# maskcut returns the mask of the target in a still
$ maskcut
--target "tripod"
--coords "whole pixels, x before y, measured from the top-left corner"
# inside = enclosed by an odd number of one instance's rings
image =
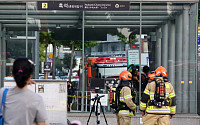
[[[97,101],[95,116],[96,114],[97,121],[96,119],[97,125],[100,125],[100,107],[102,110],[103,114],[106,124],[107,125],[108,125],[107,122],[106,117],[105,119],[105,115],[103,109],[101,105],[100,98],[103,97],[104,97],[104,95],[100,96],[97,94],[96,97],[95,97],[90,100],[94,101],[92,108],[92,110],[90,112],[89,119],[88,117],[87,125],[88,125],[92,112],[93,110],[94,112],[95,104]]]

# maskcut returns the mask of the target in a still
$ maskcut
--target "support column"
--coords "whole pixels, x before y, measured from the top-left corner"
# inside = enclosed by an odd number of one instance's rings
[[[35,31],[36,42],[35,43],[35,79],[39,79],[39,32],[37,31]]]
[[[169,52],[168,57],[168,78],[172,85],[175,87],[175,20],[171,20],[170,23],[171,23],[170,28],[170,32],[169,42],[168,44],[169,48],[168,52],[169,50],[168,54]]]
[[[159,67],[160,65],[161,67],[161,36],[162,38],[161,31],[161,27],[157,29],[156,34],[156,39],[155,52],[155,60],[156,60],[155,64],[156,64],[155,68]]]
[[[176,53],[175,57],[176,57],[175,70],[176,82],[175,87],[176,87],[175,91],[177,102],[176,100],[177,104],[177,113],[182,113],[183,106],[182,105],[182,91],[183,87],[181,83],[182,79],[182,63],[183,65],[182,60],[182,18],[183,20],[182,14],[176,17],[176,40],[175,47]]]
[[[196,55],[197,51],[197,44],[193,44],[196,43],[197,43],[197,34],[198,28],[197,30],[198,22],[198,4],[196,3],[194,4],[192,4],[190,9],[189,24],[189,28],[190,36],[188,36],[190,40],[188,41],[190,41],[189,46],[190,44],[189,51],[189,63],[190,61],[189,70],[189,104],[189,113],[197,113],[197,93],[196,89],[197,83],[196,79],[197,69],[196,71],[197,64],[195,63],[197,58],[193,55]]]
[[[0,83],[4,83],[3,82],[3,80],[2,76],[3,72],[2,67],[2,60],[3,62],[2,55],[2,25],[0,23]],[[0,87],[2,87],[2,84],[1,85]]]
[[[85,73],[84,64],[85,66],[84,61],[84,57],[85,59],[84,54],[84,48],[85,34],[85,28],[84,30],[85,26],[84,28],[85,24],[85,13],[83,10],[82,15],[83,13],[82,18],[83,16],[82,21],[82,90],[81,94],[82,92],[81,96],[82,94],[81,105],[82,103],[81,108],[82,113],[84,110],[84,106],[85,102],[84,104],[84,99],[85,85],[86,87],[85,82]]]
[[[168,65],[167,61],[168,63],[168,21],[167,23],[163,25],[162,38],[162,43],[161,47],[162,51],[161,61],[161,65],[167,69],[168,67],[167,63]]]
[[[2,67],[1,70],[2,68],[1,73],[2,73],[1,76],[1,83],[0,84],[2,88],[4,85],[4,79],[6,72],[6,35],[4,35],[6,32],[6,28],[3,28],[3,32],[2,36],[3,34],[2,39],[2,45],[1,43],[2,46],[1,53],[2,51],[1,56],[2,62],[1,65]]]
[[[188,113],[189,101],[188,93],[189,93],[188,79],[189,73],[188,74],[189,68],[189,64],[188,66],[189,62],[189,6],[185,5],[184,7],[183,14],[183,38],[182,36],[183,40],[183,47],[182,45],[183,51],[182,49],[183,57],[182,59],[183,63],[182,78],[184,82],[183,87],[183,92],[182,90],[183,98],[183,113]]]
[[[149,36],[150,34],[150,39],[149,44],[150,42],[149,46],[149,50],[151,51],[149,54],[149,58],[150,56],[149,60],[150,66],[150,70],[154,70],[158,67],[154,67],[157,66],[155,64],[156,62],[155,57],[155,53],[156,39],[156,33],[154,32],[150,32]]]

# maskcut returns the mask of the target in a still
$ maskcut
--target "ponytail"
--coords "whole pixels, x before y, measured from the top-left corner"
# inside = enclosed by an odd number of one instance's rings
[[[17,85],[19,88],[23,88],[27,83],[26,83],[28,79],[33,73],[34,69],[34,65],[32,61],[31,61],[26,58],[20,58],[16,59],[13,65],[13,75]]]

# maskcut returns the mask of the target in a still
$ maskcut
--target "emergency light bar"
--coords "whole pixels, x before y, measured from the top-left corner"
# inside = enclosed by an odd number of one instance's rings
[[[95,64],[99,67],[105,67],[103,68],[110,67],[127,67],[127,63],[97,63],[99,64]]]
[[[97,58],[95,62],[96,63],[113,63],[111,62],[116,63],[120,62],[118,63],[123,62],[127,62],[127,59],[124,57],[107,57],[103,58]]]

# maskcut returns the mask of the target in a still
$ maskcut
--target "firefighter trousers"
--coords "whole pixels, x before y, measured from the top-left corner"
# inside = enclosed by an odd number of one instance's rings
[[[126,115],[118,114],[116,115],[117,117],[117,124],[120,125],[131,125],[131,115]]]
[[[149,114],[145,114],[145,116],[143,116],[142,121],[143,121],[143,125],[156,125],[154,124],[159,125],[170,125],[170,115],[163,115]]]

